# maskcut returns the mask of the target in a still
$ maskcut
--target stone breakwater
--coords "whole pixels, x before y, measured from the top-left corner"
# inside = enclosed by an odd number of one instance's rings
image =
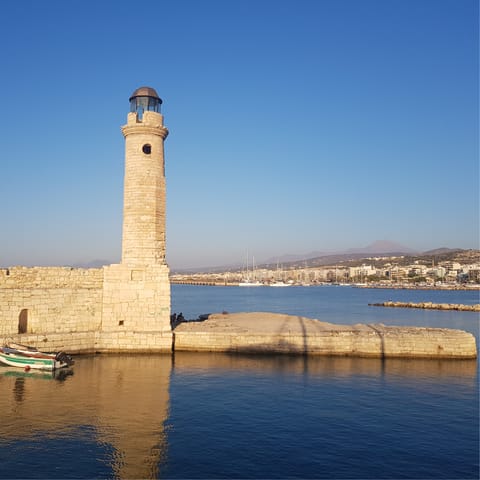
[[[443,303],[439,304],[430,302],[422,302],[418,303],[404,302],[400,302],[388,301],[386,302],[369,304],[369,306],[395,307],[406,308],[432,309],[445,310],[467,311],[474,312],[480,312],[480,304],[469,305],[461,304],[451,304]]]
[[[386,358],[391,357],[456,358],[476,358],[477,350],[474,336],[470,333],[459,330],[440,328],[406,327],[389,326],[375,324],[338,325],[307,318],[274,313],[256,312],[255,313],[211,314],[203,321],[182,322],[174,328],[174,351],[204,351],[248,353],[278,353],[312,355],[349,356]]]

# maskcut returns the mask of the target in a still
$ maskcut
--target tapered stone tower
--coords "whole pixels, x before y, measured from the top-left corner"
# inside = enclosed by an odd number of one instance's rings
[[[143,87],[136,90],[130,98],[130,111],[127,124],[121,128],[125,139],[124,212],[123,219],[122,264],[133,265],[165,265],[165,203],[166,197],[165,186],[164,141],[168,134],[168,130],[163,125],[163,117],[160,112],[161,100],[154,89],[147,87]]]
[[[126,350],[171,350],[170,303],[169,271],[165,258],[166,249],[165,238],[166,187],[164,153],[164,141],[168,134],[160,109],[162,101],[155,90],[149,87],[140,87],[130,96],[130,112],[122,129],[125,140],[125,163],[122,250],[121,263],[104,267],[103,313],[99,348]],[[112,346],[105,345],[105,341],[112,342]]]

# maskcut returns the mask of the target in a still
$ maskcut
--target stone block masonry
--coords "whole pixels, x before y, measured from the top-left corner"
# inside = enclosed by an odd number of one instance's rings
[[[56,267],[16,267],[0,270],[0,340],[4,342],[13,341],[28,344],[47,351],[64,350],[73,353],[120,351],[159,352],[171,351],[172,337],[169,321],[170,289],[168,278],[168,267],[161,265],[150,267],[138,267],[132,268],[122,265],[111,265],[100,269],[79,269]]]
[[[172,345],[172,336],[170,324],[170,294],[169,271],[166,265],[137,266],[133,267],[122,264],[118,264],[104,267],[104,277],[102,311],[102,325],[96,348],[103,351],[171,351]]]
[[[404,327],[387,326],[380,324],[337,325],[306,318],[265,312],[252,313],[218,314],[211,315],[204,322],[187,322],[179,324],[174,330],[174,351],[207,351],[249,353],[286,353],[291,354],[390,358],[394,357],[431,358],[477,358],[476,340],[472,334],[458,330],[438,328]]]
[[[46,332],[61,334],[66,334],[99,330],[101,325],[103,273],[102,269],[77,269],[57,267],[37,267],[33,268],[16,267],[0,271],[0,335],[12,335],[20,333],[38,334]]]
[[[145,111],[141,120],[136,112],[128,113],[127,124],[122,129],[125,140],[124,210],[123,215],[122,264],[137,265],[165,265],[165,240],[166,190],[164,150],[164,141],[168,134],[168,130],[163,124],[163,117],[159,112]]]

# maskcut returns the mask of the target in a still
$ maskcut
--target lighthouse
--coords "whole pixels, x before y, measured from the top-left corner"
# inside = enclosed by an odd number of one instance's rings
[[[162,101],[155,90],[150,87],[140,87],[130,97],[130,110],[126,125],[121,128],[125,139],[125,161],[122,254],[122,263],[133,266],[160,265],[165,263],[165,225],[166,193],[164,147],[164,141],[168,134],[168,130],[163,124],[163,116],[160,112]]]
[[[166,191],[164,142],[168,135],[168,129],[164,126],[161,111],[162,101],[154,88],[141,86],[133,92],[129,99],[130,107],[126,124],[121,128],[125,141],[124,190],[123,207],[122,251],[121,263],[104,267],[103,304],[101,323],[101,332],[98,339],[99,348],[138,351],[166,351],[171,349],[172,336],[170,321],[170,292],[169,271],[166,261]]]

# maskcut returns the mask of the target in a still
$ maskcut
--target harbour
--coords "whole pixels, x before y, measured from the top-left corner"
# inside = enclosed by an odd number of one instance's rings
[[[478,480],[480,473],[479,341],[480,337],[480,264],[478,208],[478,7],[474,0],[426,2],[284,2],[146,2],[138,4],[87,2],[7,2],[4,9],[5,74],[1,77],[5,94],[2,124],[4,232],[0,245],[0,479],[345,479]]]
[[[3,478],[287,478],[439,478],[472,479],[478,477],[478,360],[392,359],[178,352],[172,354],[115,355],[76,355],[73,374],[60,378],[5,374],[0,370],[2,422],[1,432]],[[473,333],[478,342],[478,313],[472,312],[406,309],[378,309],[367,304],[385,299],[475,304],[476,292],[371,290],[339,287],[276,289],[247,289],[173,285],[172,290],[172,309],[191,319],[210,311],[279,311],[338,323],[379,322],[389,325],[418,325],[427,327],[458,328]],[[57,408],[51,409],[51,398],[55,398]]]

